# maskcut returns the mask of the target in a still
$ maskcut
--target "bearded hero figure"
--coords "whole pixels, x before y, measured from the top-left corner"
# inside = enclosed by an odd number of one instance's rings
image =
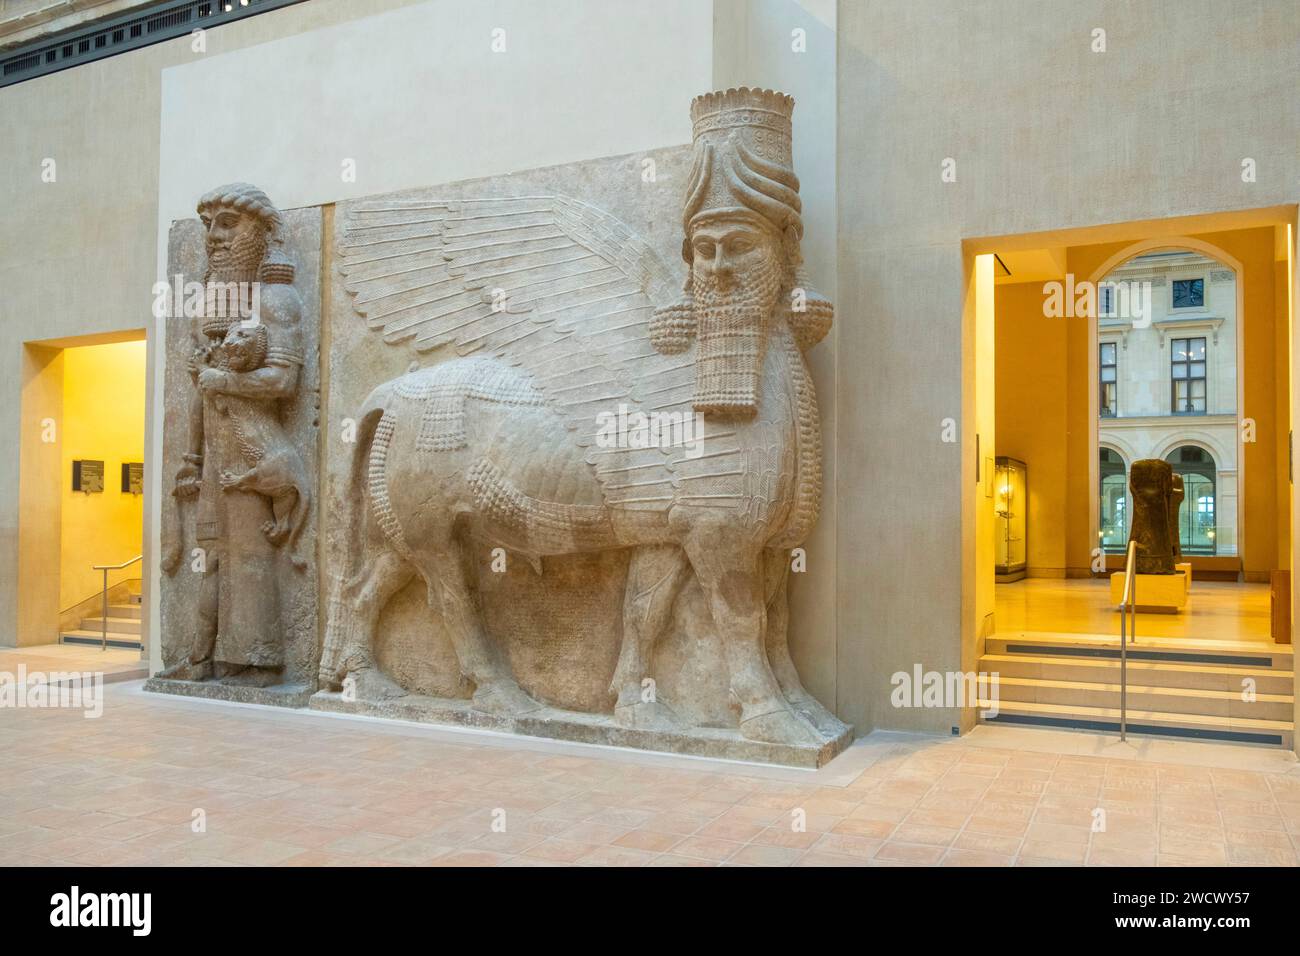
[[[301,327],[303,302],[293,284],[295,266],[284,250],[281,215],[263,191],[247,183],[233,183],[205,193],[196,206],[206,234],[205,306],[194,330],[195,349],[188,365],[192,384],[189,413],[189,440],[172,490],[178,504],[192,501],[194,538],[204,557],[194,634],[187,655],[163,671],[159,677],[264,686],[280,682],[285,663],[277,581],[281,547],[297,536],[306,504],[306,488],[301,486],[292,528],[277,500],[285,491],[255,482],[259,463],[294,456],[279,422],[281,404],[297,395],[304,358]],[[164,557],[164,570],[172,574],[178,564],[179,552]]]
[[[680,713],[702,713],[654,693],[656,645],[672,625],[678,596],[693,576],[707,614],[709,651],[725,664],[725,697],[705,709],[732,715],[730,727],[747,741],[813,750],[820,758],[844,745],[852,733],[803,687],[787,647],[787,589],[792,549],[804,542],[818,516],[822,478],[820,424],[814,388],[804,356],[831,328],[833,305],[808,287],[800,252],[802,209],[791,153],[793,99],[777,91],[741,88],[705,94],[692,101],[693,158],[682,208],[684,283],[633,229],[592,204],[563,195],[364,201],[347,209],[338,264],[358,315],[390,345],[405,342],[447,358],[378,386],[359,407],[347,495],[346,564],[331,594],[320,672],[323,695],[352,682],[359,702],[407,694],[378,665],[374,634],[384,605],[418,574],[455,655],[472,708],[522,728],[513,719],[544,710],[547,722],[566,718],[548,702],[544,676],[521,688],[497,639],[485,632],[473,568],[483,548],[504,548],[544,575],[544,558],[614,550],[628,551],[618,662],[608,684],[610,717],[628,731],[663,733],[662,747],[697,730]],[[599,423],[623,414],[703,422],[692,452],[685,442],[611,442]]]

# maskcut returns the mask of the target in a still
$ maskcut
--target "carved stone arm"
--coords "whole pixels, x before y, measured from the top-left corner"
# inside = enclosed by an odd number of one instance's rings
[[[277,366],[264,366],[249,372],[241,372],[212,368],[202,370],[199,374],[198,381],[199,388],[204,391],[256,399],[271,400],[291,397],[296,390],[298,382],[298,368],[294,366]]]

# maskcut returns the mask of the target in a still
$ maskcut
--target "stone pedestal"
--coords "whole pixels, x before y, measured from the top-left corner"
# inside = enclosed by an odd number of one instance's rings
[[[1136,608],[1139,612],[1158,613],[1177,613],[1186,607],[1189,598],[1190,570],[1189,565],[1187,571],[1179,570],[1172,574],[1134,574],[1134,595]],[[1125,572],[1113,572],[1110,579],[1110,595],[1112,603],[1118,609],[1123,597]]]

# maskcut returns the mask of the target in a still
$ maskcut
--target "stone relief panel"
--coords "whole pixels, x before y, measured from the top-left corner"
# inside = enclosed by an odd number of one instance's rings
[[[525,734],[817,766],[847,744],[851,732],[804,689],[788,653],[786,595],[791,557],[816,520],[821,488],[820,421],[804,355],[831,327],[832,304],[806,285],[799,248],[803,226],[790,146],[792,100],[774,91],[728,90],[692,102],[693,145],[338,204],[331,243],[329,389],[326,436],[326,624],[315,707],[495,727]]]
[[[313,688],[319,661],[316,542],[320,363],[319,271],[321,216],[319,208],[281,213],[257,186],[234,182],[199,198],[196,219],[174,223],[169,237],[167,321],[165,337],[162,536],[161,645],[164,668],[146,685],[156,691],[301,706]]]

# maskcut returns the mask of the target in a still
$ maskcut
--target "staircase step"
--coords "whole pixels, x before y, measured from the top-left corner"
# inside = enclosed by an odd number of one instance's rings
[[[1139,616],[1137,641],[1129,643],[1129,661],[1163,661],[1171,663],[1199,663],[1226,666],[1261,667],[1292,672],[1294,657],[1292,646],[1261,642],[1162,638],[1142,636]],[[1053,632],[999,632],[987,638],[985,650],[987,654],[1010,655],[1036,654],[1059,657],[1118,659],[1120,651],[1118,633],[1111,635]]]
[[[1289,670],[1278,670],[1268,667],[1139,660],[1129,660],[1128,665],[1128,683],[1157,687],[1172,687],[1240,693],[1246,678],[1254,679],[1257,694],[1293,694],[1294,674]],[[1100,683],[1119,683],[1120,661],[1114,658],[1063,656],[1040,654],[986,654],[980,660],[979,671],[986,673],[999,673],[1002,679],[1022,678]]]
[[[141,634],[142,622],[139,618],[115,617],[110,616],[107,620],[107,629],[110,633],[129,634]],[[101,617],[86,617],[81,620],[81,629],[98,632],[104,628],[105,619]]]
[[[1241,692],[1191,689],[1186,688],[1142,685],[1129,681],[1127,699],[1129,710],[1230,718],[1251,718],[1276,721],[1289,721],[1294,713],[1294,699],[1289,695],[1256,693],[1254,701],[1243,701]],[[1118,709],[1120,702],[1120,684],[1000,677],[998,682],[998,694],[1002,701],[1032,702],[1068,706],[1086,706]]]
[[[1290,750],[1294,745],[1293,723],[1288,721],[1137,710],[1129,709],[1127,716],[1127,731],[1137,734],[1234,741],[1278,745]],[[1120,720],[1118,708],[1003,700],[998,701],[996,717],[987,717],[983,709],[992,706],[992,702],[981,700],[981,718],[988,723],[1017,723],[1118,733]]]
[[[61,633],[61,642],[67,644],[100,646],[103,636],[99,630],[75,629]],[[136,634],[114,632],[110,630],[107,636],[107,643],[109,647],[132,649],[140,649],[142,645],[142,638]]]
[[[136,605],[140,605],[142,601],[142,595],[139,593],[130,593],[128,596],[128,602]]]
[[[133,604],[109,604],[109,614],[110,618],[122,618],[140,620],[142,615],[142,608],[140,604],[137,603]]]

